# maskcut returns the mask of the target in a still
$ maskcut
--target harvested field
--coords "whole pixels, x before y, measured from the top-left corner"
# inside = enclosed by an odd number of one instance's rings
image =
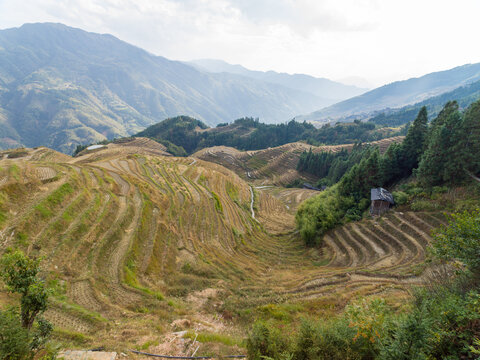
[[[197,159],[135,154],[118,149],[106,149],[58,162],[0,159],[1,176],[8,179],[0,188],[9,210],[0,226],[0,243],[3,249],[9,246],[19,247],[33,256],[42,256],[46,275],[55,285],[54,306],[46,315],[63,334],[80,333],[87,337],[82,346],[104,346],[119,352],[151,342],[150,349],[168,349],[165,339],[181,339],[172,335],[177,330],[170,324],[183,324],[190,331],[218,331],[234,338],[245,336],[245,325],[236,318],[269,304],[314,304],[322,301],[340,309],[350,299],[360,296],[379,294],[397,299],[407,297],[410,286],[421,284],[426,280],[422,265],[432,229],[446,220],[436,213],[389,212],[381,218],[344,225],[325,235],[323,248],[306,249],[295,230],[294,215],[299,203],[318,193],[311,190],[282,188],[248,183],[234,172],[218,164]],[[215,349],[222,354],[245,350],[233,344]],[[198,354],[209,351],[210,343],[201,343]],[[172,350],[191,354],[192,350],[173,346]]]
[[[295,142],[276,147],[261,150],[249,151],[240,151],[231,147],[219,146],[203,149],[191,155],[196,158],[220,164],[234,171],[247,181],[251,181],[263,185],[267,184],[284,185],[288,184],[298,178],[302,178],[308,181],[314,181],[309,174],[300,173],[296,170],[300,155],[304,151],[309,151],[311,148],[314,153],[327,152],[337,152],[343,149],[351,150],[353,144],[323,146],[314,146],[299,142]],[[369,143],[378,146],[381,152],[385,152],[391,143],[403,141],[403,137],[399,136],[385,139]]]

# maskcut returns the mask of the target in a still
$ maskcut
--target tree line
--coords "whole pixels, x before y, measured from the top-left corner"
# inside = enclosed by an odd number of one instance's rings
[[[170,118],[149,127],[135,136],[148,137],[165,145],[168,151],[177,156],[185,156],[206,147],[219,146],[227,146],[234,147],[240,150],[255,150],[278,146],[297,141],[303,141],[316,146],[326,144],[335,145],[349,143],[375,141],[383,138],[400,134],[402,130],[389,131],[381,130],[374,124],[357,121],[350,123],[338,123],[334,125],[327,124],[318,129],[309,123],[292,120],[286,123],[278,124],[265,124],[254,118],[243,118],[235,120],[232,124],[223,123],[210,130],[203,122],[187,116],[179,116]]]

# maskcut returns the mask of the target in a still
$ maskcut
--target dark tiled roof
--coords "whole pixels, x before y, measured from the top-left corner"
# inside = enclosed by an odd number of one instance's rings
[[[379,200],[386,201],[392,204],[393,206],[394,202],[394,199],[392,194],[386,190],[382,188],[373,188],[375,189],[371,189],[371,201]]]

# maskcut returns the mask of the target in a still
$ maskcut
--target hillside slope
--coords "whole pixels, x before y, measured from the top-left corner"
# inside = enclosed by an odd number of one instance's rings
[[[172,154],[179,156],[193,153],[202,149],[215,146],[222,146],[233,147],[240,150],[259,150],[271,147],[275,147],[295,142],[304,141],[310,144],[319,144],[338,145],[357,142],[370,142],[401,134],[404,130],[397,128],[377,127],[372,123],[357,122],[349,123],[339,123],[334,126],[325,126],[321,128],[315,128],[312,124],[305,122],[298,122],[294,120],[281,124],[265,124],[254,118],[244,118],[238,119],[231,123],[220,124],[216,127],[209,127],[197,119],[185,116],[172,117],[150,126],[134,136],[148,137],[165,145],[171,150]]]
[[[184,329],[212,335],[201,342],[198,354],[244,352],[236,338],[245,334],[245,319],[272,308],[270,304],[299,303],[291,309],[322,309],[340,307],[356,296],[380,293],[391,296],[398,301],[407,296],[410,284],[421,284],[426,276],[417,265],[423,262],[426,244],[430,241],[429,230],[443,221],[437,214],[405,214],[393,212],[379,222],[366,221],[341,227],[325,238],[326,248],[306,250],[295,232],[293,214],[298,203],[316,192],[299,189],[252,190],[246,182],[222,166],[197,159],[153,156],[150,144],[139,139],[133,144],[119,143],[73,158],[42,148],[0,153],[0,230],[2,249],[12,246],[21,248],[31,256],[41,256],[46,278],[55,291],[51,306],[46,315],[56,326],[55,336],[63,342],[92,347],[103,346],[120,351],[135,347],[158,353],[191,354],[190,342],[175,331]],[[5,304],[14,300],[1,289],[0,303]]]
[[[268,122],[284,122],[300,112],[311,111],[320,106],[319,98],[311,94],[290,89],[282,86],[232,74],[211,74],[200,71],[183,63],[156,56],[109,35],[90,33],[59,24],[26,24],[21,27],[0,31],[0,148],[6,148],[22,144],[28,147],[47,146],[68,153],[78,144],[131,135],[151,124],[168,117],[183,114],[194,116],[212,125],[244,116],[254,116]]]
[[[341,102],[307,115],[295,117],[299,120],[316,121],[320,123],[353,118],[362,118],[373,112],[387,108],[398,107],[416,103],[437,95],[450,91],[454,89],[474,82],[480,79],[480,63],[460,66],[449,70],[431,73],[418,78],[414,78],[403,81],[398,81],[378,88],[356,97]]]
[[[220,164],[234,171],[243,178],[259,185],[273,185],[284,186],[289,184],[298,179],[315,182],[317,179],[306,173],[298,173],[297,166],[302,153],[311,149],[314,153],[327,152],[337,152],[345,149],[350,151],[354,146],[353,144],[314,146],[301,142],[296,142],[266,149],[251,151],[240,151],[234,148],[223,146],[218,146],[202,149],[191,156],[204,160]],[[372,145],[377,145],[382,153],[385,152],[389,145],[393,143],[398,143],[403,140],[404,136],[397,136],[376,141],[369,143]]]

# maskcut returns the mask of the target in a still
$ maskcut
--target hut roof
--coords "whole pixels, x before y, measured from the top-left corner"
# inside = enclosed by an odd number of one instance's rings
[[[394,203],[394,199],[392,194],[385,189],[381,188],[375,188],[371,189],[371,201],[379,200],[384,201],[386,201],[393,205]]]

